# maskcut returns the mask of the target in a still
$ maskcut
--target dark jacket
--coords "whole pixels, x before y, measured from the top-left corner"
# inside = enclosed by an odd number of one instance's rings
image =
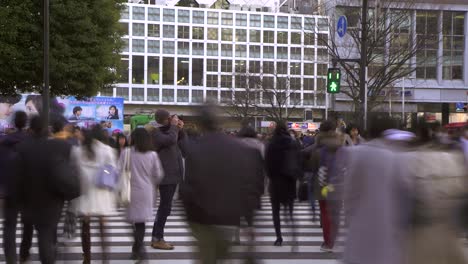
[[[24,216],[34,223],[53,223],[59,220],[65,198],[62,193],[66,192],[79,193],[79,185],[78,174],[72,172],[69,166],[61,166],[61,160],[70,164],[70,157],[72,145],[63,140],[59,140],[55,139],[49,140],[42,138],[33,137],[26,140],[18,145],[18,163],[20,167],[18,170],[18,177],[20,178],[19,189],[19,195],[24,203],[23,212]],[[69,186],[62,183],[71,183],[72,189],[59,189]],[[58,171],[59,168],[68,168],[62,170]]]
[[[192,141],[187,147],[186,156],[186,177],[182,187],[182,193],[184,204],[187,214],[188,221],[203,224],[236,226],[240,224],[240,217],[255,208],[259,195],[256,180],[261,177],[263,168],[260,154],[258,150],[249,147],[235,138],[219,133],[205,135],[196,141]]]
[[[152,131],[153,139],[153,143],[161,161],[165,176],[163,180],[159,185],[178,184],[182,181],[184,173],[184,168],[181,149],[184,147],[186,138],[184,132],[179,130],[176,126],[167,126],[163,127],[157,128]]]
[[[16,199],[15,194],[17,189],[16,182],[17,179],[15,169],[18,167],[15,164],[17,154],[16,147],[18,144],[26,139],[28,135],[24,131],[19,131],[8,135],[0,139],[0,196],[13,197],[11,198]]]
[[[275,134],[267,147],[265,156],[267,176],[269,177],[270,181],[269,191],[270,189],[270,195],[276,197],[282,203],[287,203],[293,201],[296,197],[296,181],[302,175],[300,148],[294,139],[287,133]]]

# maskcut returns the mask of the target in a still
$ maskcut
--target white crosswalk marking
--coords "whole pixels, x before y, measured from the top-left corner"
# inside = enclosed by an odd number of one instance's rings
[[[298,264],[338,264],[339,253],[325,253],[320,251],[320,247],[323,241],[322,234],[318,221],[312,222],[312,214],[308,202],[296,203],[294,211],[294,229],[292,223],[287,221],[284,212],[281,212],[282,222],[282,230],[284,242],[282,247],[276,247],[272,245],[276,238],[272,220],[270,202],[268,197],[262,197],[262,209],[257,212],[254,223],[256,239],[254,244],[255,254],[260,263],[267,264],[293,263]],[[165,232],[165,240],[174,244],[176,248],[172,251],[164,251],[152,249],[149,245],[153,222],[146,222],[146,248],[150,259],[147,263],[169,264],[196,263],[196,240],[192,236],[184,215],[182,204],[178,201],[174,201],[172,213],[167,222]],[[120,209],[114,214],[106,218],[105,238],[108,244],[107,252],[112,263],[135,263],[129,259],[133,240],[131,227],[125,220],[124,210]],[[59,237],[58,263],[81,263],[82,258],[81,243],[78,226],[76,239],[69,240]],[[241,231],[241,244],[232,246],[230,259],[224,262],[234,264],[241,263],[247,249],[247,238]],[[98,260],[101,256],[99,225],[96,219],[93,219],[91,224],[92,258]],[[38,255],[37,240],[34,236],[31,252],[31,263],[38,263]],[[341,251],[342,243],[342,238],[338,238],[337,252]],[[18,247],[21,240],[21,226],[17,233]],[[294,241],[294,234],[298,242],[298,246],[293,251]],[[59,223],[59,235],[63,232],[63,223]],[[3,253],[0,257],[0,263],[4,263]],[[319,215],[318,205],[316,214]]]

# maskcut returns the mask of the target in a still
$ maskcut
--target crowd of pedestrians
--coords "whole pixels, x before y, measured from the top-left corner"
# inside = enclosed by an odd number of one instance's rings
[[[212,264],[228,256],[233,243],[240,243],[240,228],[243,221],[247,224],[249,246],[255,241],[254,214],[261,207],[260,196],[269,195],[276,239],[272,245],[283,246],[280,212],[284,209],[286,220],[294,227],[294,203],[298,200],[310,202],[314,222],[318,220],[323,232],[322,252],[337,252],[337,238],[346,230],[343,262],[349,264],[467,263],[458,239],[465,233],[468,214],[467,170],[468,150],[468,128],[449,134],[438,125],[421,122],[413,131],[402,130],[393,119],[385,116],[373,117],[365,140],[356,125],[345,125],[343,121],[323,120],[319,130],[302,135],[287,128],[286,124],[278,122],[271,134],[259,134],[251,127],[245,126],[237,133],[223,133],[218,107],[211,105],[200,107],[198,129],[188,128],[179,117],[161,109],[156,112],[156,119],[143,128],[136,128],[129,136],[119,133],[109,136],[104,128],[98,125],[85,129],[70,125],[65,118],[52,116],[49,131],[39,116],[29,116],[23,112],[15,112],[15,132],[0,138],[0,190],[5,199],[3,245],[6,263],[17,263],[16,234],[19,215],[23,228],[19,257],[20,262],[29,260],[33,234],[37,232],[41,263],[55,263],[58,235],[72,238],[80,234],[84,263],[92,263],[90,224],[93,218],[99,222],[102,261],[107,262],[106,218],[114,213],[119,206],[125,208],[127,221],[133,228],[133,245],[128,257],[139,262],[147,259],[145,242],[146,222],[154,219],[150,244],[156,250],[174,250],[174,245],[165,240],[164,231],[176,196],[182,200],[188,223],[197,242],[201,263]],[[159,199],[156,217],[152,219],[157,195]],[[63,211],[64,230],[57,230]]]

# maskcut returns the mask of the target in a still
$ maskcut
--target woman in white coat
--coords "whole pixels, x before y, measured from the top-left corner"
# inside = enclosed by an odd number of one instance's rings
[[[103,258],[106,261],[104,234],[104,216],[112,214],[116,211],[116,201],[117,197],[114,191],[107,189],[98,188],[95,183],[99,173],[99,170],[106,166],[116,167],[117,155],[114,149],[103,143],[106,139],[105,132],[100,125],[96,125],[90,130],[85,132],[85,138],[82,145],[74,149],[74,156],[78,162],[80,173],[82,196],[78,198],[77,205],[77,212],[82,218],[82,233],[81,235],[84,258],[83,263],[91,263],[91,246],[90,223],[91,217],[98,217],[100,222],[101,242]]]
[[[131,188],[131,199],[126,211],[127,221],[133,225],[134,235],[134,243],[132,249],[132,259],[137,260],[142,260],[146,259],[146,253],[144,248],[145,226],[145,222],[149,219],[153,217],[153,204],[156,185],[160,183],[164,175],[161,163],[158,154],[154,152],[150,134],[143,128],[138,128],[131,134],[131,148],[127,149],[121,153],[119,164],[125,167],[127,151],[131,151],[129,159],[130,163],[131,178],[130,182]]]

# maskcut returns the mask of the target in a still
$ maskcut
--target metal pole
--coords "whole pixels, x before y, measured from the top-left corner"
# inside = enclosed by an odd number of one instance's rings
[[[50,94],[49,87],[49,30],[50,32],[49,25],[49,0],[44,0],[44,10],[43,14],[44,26],[43,46],[44,50],[43,51],[44,59],[43,72],[44,84],[42,96],[43,108],[42,113],[42,117],[44,124],[45,129],[46,127],[46,133],[48,133],[49,115],[49,92]]]
[[[392,114],[392,90],[390,90],[389,95],[389,115],[391,118]]]
[[[364,125],[364,129],[367,130],[367,45],[368,25],[367,21],[368,5],[368,0],[363,0],[362,13],[361,24],[362,22],[361,41],[361,50],[360,73],[360,96],[361,101],[364,106],[364,121],[363,119]]]
[[[405,79],[403,76],[402,83],[402,117],[403,125],[407,126],[406,125],[405,110]]]

